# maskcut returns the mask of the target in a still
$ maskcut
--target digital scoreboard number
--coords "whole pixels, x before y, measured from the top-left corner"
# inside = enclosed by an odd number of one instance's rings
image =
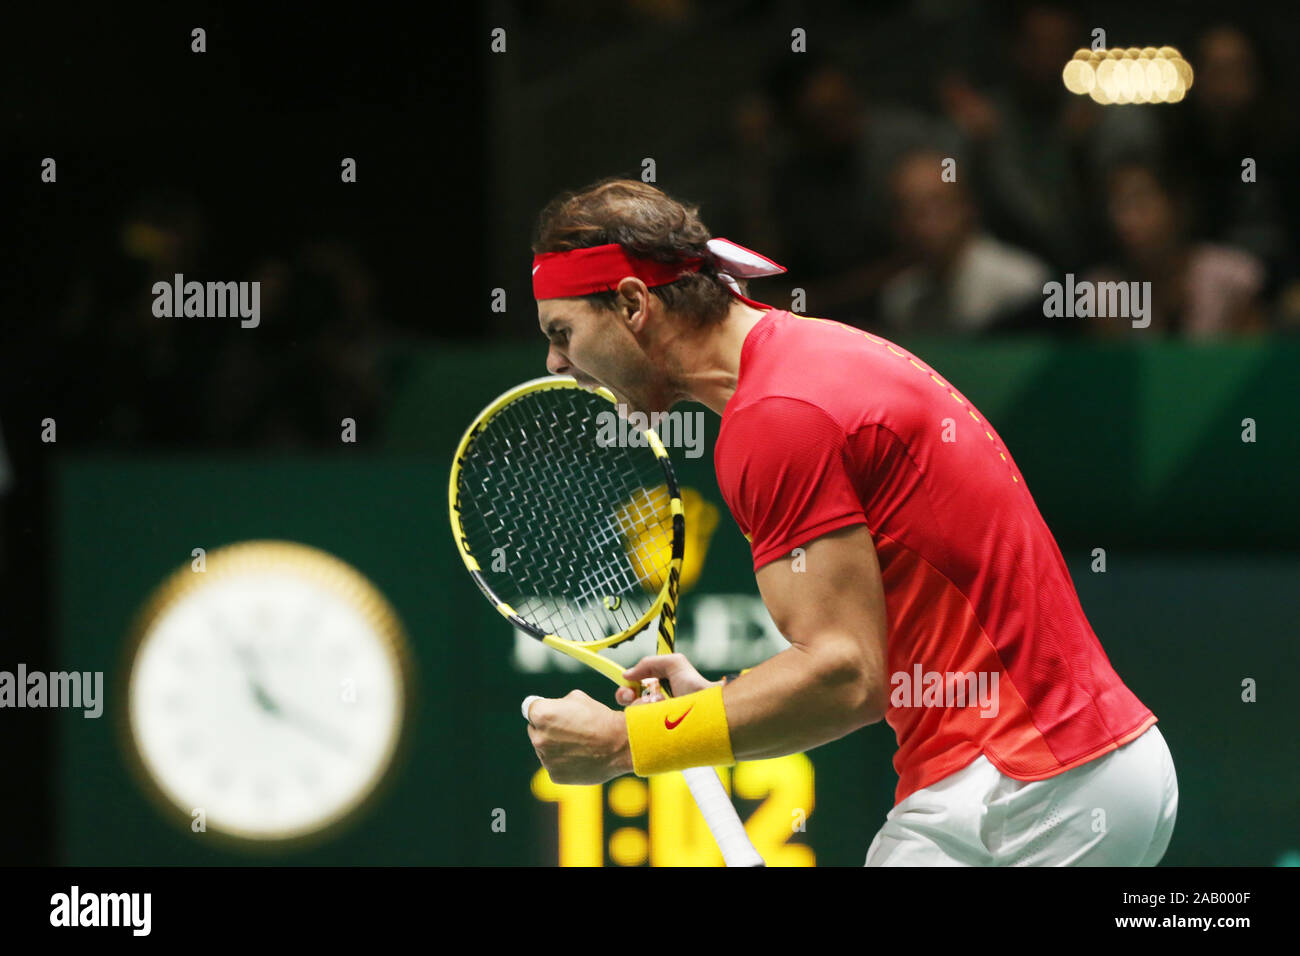
[[[534,774],[530,787],[537,800],[556,805],[559,866],[723,866],[723,859],[680,773],[657,775],[647,779],[627,775],[605,785],[578,786],[554,784],[543,767]],[[803,753],[778,758],[741,762],[733,767],[717,768],[721,779],[742,813],[748,835],[769,866],[816,866],[813,849],[802,842],[814,804],[814,773],[812,761]]]

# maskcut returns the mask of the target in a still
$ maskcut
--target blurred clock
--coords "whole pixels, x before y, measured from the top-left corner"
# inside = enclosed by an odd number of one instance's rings
[[[291,542],[253,541],[223,547],[206,556],[206,570],[185,566],[161,584],[140,613],[130,644],[124,727],[133,764],[166,811],[194,832],[211,832],[248,844],[274,845],[327,835],[360,812],[392,772],[409,702],[409,655],[398,618],[384,597],[355,569],[325,552]]]

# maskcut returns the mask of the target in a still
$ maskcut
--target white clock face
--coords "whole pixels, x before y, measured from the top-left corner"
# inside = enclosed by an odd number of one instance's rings
[[[193,576],[196,582],[161,607],[142,633],[132,667],[128,698],[130,734],[142,766],[169,802],[191,819],[202,819],[208,829],[251,840],[281,840],[303,836],[338,821],[370,794],[388,770],[402,730],[405,696],[401,654],[367,602],[290,562]],[[222,552],[209,557],[210,573]]]

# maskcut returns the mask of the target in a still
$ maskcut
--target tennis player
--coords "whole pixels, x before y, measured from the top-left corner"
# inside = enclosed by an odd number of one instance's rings
[[[893,342],[846,325],[773,308],[745,296],[744,279],[785,271],[763,256],[709,233],[694,208],[636,180],[609,179],[553,200],[540,215],[532,274],[540,327],[549,340],[548,370],[610,389],[632,411],[666,411],[679,401],[699,401],[722,417],[714,456],[718,484],[732,514],[750,543],[759,593],[790,647],[737,677],[709,683],[680,654],[643,658],[625,677],[668,679],[676,698],[643,702],[627,687],[616,692],[624,711],[613,710],[580,692],[531,703],[528,732],[540,760],[557,783],[595,784],[632,771],[640,776],[806,751],[884,719],[897,735],[895,804],[866,853],[866,865],[1155,865],[1166,850],[1176,818],[1178,782],[1155,716],[1118,677],[1086,619],[1062,556],[1006,446],[979,410],[937,371]]]

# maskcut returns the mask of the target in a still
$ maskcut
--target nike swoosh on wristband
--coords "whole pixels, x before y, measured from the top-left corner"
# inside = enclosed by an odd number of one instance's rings
[[[680,717],[675,720],[670,720],[666,714],[664,722],[665,728],[668,730],[672,730],[682,722],[691,711],[694,705],[692,704]]]

